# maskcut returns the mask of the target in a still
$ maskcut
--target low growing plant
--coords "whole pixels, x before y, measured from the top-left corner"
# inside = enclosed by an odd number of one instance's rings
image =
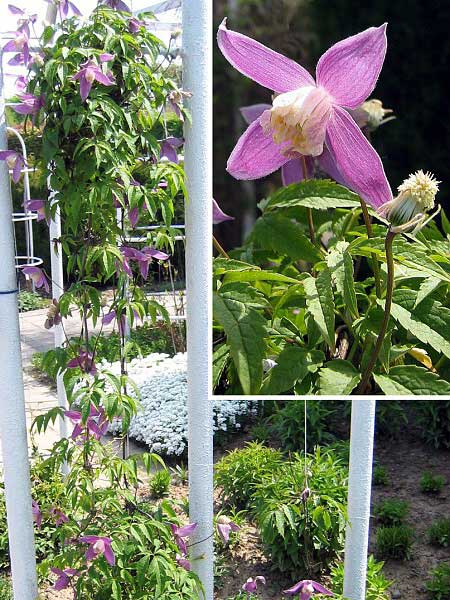
[[[157,498],[160,498],[167,494],[169,490],[171,482],[170,472],[166,469],[159,470],[152,476],[149,484],[152,495]]]
[[[382,526],[377,529],[376,534],[376,540],[377,554],[384,559],[390,558],[404,560],[404,559],[408,560],[411,554],[411,550],[414,538],[414,533],[412,529],[405,525],[396,525],[394,526]]]
[[[378,486],[387,486],[389,481],[387,471],[385,467],[381,465],[375,465],[373,468],[373,472],[372,477],[373,485]]]
[[[445,483],[445,478],[441,475],[436,475],[430,472],[426,472],[422,474],[420,481],[420,488],[423,493],[430,494],[439,494],[442,490]]]
[[[0,598],[3,600],[13,600],[13,593],[11,583],[9,579],[6,576],[0,575]]]
[[[41,309],[49,305],[49,300],[44,298],[35,292],[31,292],[26,290],[21,290],[18,295],[18,302],[19,312],[26,312],[34,310]]]
[[[435,545],[440,546],[446,547],[450,546],[450,517],[444,517],[444,518],[434,521],[428,530],[428,536],[431,543]]]
[[[414,403],[415,415],[415,420],[419,427],[419,434],[426,442],[436,448],[450,448],[450,400],[436,402],[422,401]]]
[[[426,588],[431,600],[448,600],[450,597],[450,563],[442,563],[430,571],[430,578],[426,583]]]
[[[408,503],[405,501],[397,499],[386,499],[374,507],[374,513],[381,524],[390,526],[393,525],[398,525],[402,524],[409,511]]]
[[[384,563],[375,559],[371,554],[368,558],[367,568],[366,589],[366,593],[365,600],[390,600],[391,597],[388,590],[394,582],[387,579],[383,572]],[[332,567],[331,572],[332,584],[331,586],[334,594],[336,594],[336,600],[343,600],[344,570],[344,564],[341,561]]]

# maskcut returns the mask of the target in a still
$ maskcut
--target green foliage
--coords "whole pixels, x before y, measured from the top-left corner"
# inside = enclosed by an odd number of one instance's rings
[[[257,442],[249,442],[244,449],[236,449],[226,454],[215,466],[215,484],[221,488],[227,503],[240,508],[249,508],[253,494],[259,482],[272,477],[276,479],[284,461],[282,453]]]
[[[12,587],[9,579],[2,575],[0,575],[0,598],[3,600],[13,600],[13,596]]]
[[[430,577],[426,583],[426,588],[429,595],[432,600],[448,600],[450,597],[450,563],[441,563],[429,573]]]
[[[366,589],[366,600],[390,600],[389,588],[392,586],[392,581],[387,580],[382,570],[385,563],[376,560],[371,554],[368,558],[367,568]],[[331,571],[332,585],[332,589],[338,600],[343,600],[344,568],[344,564],[340,562],[332,566]]]
[[[403,429],[408,423],[408,418],[401,401],[395,400],[383,400],[376,403],[376,434],[379,435],[394,438],[401,434]]]
[[[39,309],[45,308],[49,303],[48,299],[44,298],[37,293],[30,292],[25,290],[20,290],[18,297],[18,306],[20,312],[26,312],[34,310]]]
[[[385,467],[381,465],[375,465],[373,468],[373,472],[372,477],[373,485],[378,486],[387,486],[389,482],[387,471]]]
[[[391,499],[387,499],[375,506],[374,513],[382,525],[398,525],[402,524],[409,512],[408,502],[393,498]]]
[[[432,523],[428,530],[428,534],[430,542],[435,545],[439,546],[448,547],[450,544],[450,518],[445,518],[445,517]]]
[[[429,444],[437,448],[450,448],[450,401],[429,402],[425,401],[415,402],[416,416],[416,421],[419,427],[419,432],[422,438]]]
[[[333,450],[322,451],[318,447],[314,454],[304,457],[299,454],[295,454],[270,476],[263,478],[256,484],[252,502],[252,510],[259,527],[262,541],[274,567],[280,571],[285,572],[297,577],[320,571],[330,563],[343,548],[346,519],[347,469]],[[302,493],[308,485],[311,491],[309,497],[305,498]],[[305,471],[309,480],[305,481]]]
[[[432,494],[439,494],[442,490],[445,483],[445,478],[441,475],[436,475],[430,472],[426,472],[422,474],[420,481],[420,488],[423,493]]]
[[[152,495],[158,498],[160,498],[167,494],[171,483],[171,479],[170,472],[166,469],[161,469],[154,474],[151,479],[149,484]]]
[[[396,525],[394,526],[382,526],[377,529],[376,534],[376,542],[377,552],[380,557],[385,559],[389,558],[409,560],[414,537],[414,533],[412,529],[405,525]]]
[[[183,463],[179,463],[181,464],[178,464],[174,467],[170,467],[170,471],[171,471],[173,477],[180,483],[184,485],[188,482],[189,475],[187,466]]]
[[[362,221],[358,196],[340,185],[327,180],[315,179],[279,188],[259,204],[261,215],[243,246],[230,252],[231,259],[217,258],[214,262],[214,387],[221,392],[239,394],[349,395],[355,391],[371,356],[382,323],[385,288],[380,299],[376,294],[373,261],[378,263],[383,287],[386,281],[385,225],[373,223],[373,237],[369,239]],[[414,239],[398,235],[394,241],[395,287],[391,316],[369,386],[369,392],[388,395],[450,395],[450,372],[447,360],[450,356],[450,269],[448,263],[448,239],[431,223]],[[399,434],[407,419],[400,403],[380,407],[378,413],[379,432],[391,436]],[[308,236],[307,208],[312,209],[317,238],[321,238],[326,247],[312,243]],[[264,359],[272,359],[276,365],[264,372]]]

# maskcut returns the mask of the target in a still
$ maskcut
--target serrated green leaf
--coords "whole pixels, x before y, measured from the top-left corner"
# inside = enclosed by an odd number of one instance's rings
[[[337,359],[327,363],[319,372],[319,395],[326,395],[330,396],[339,395],[347,395],[351,393],[353,389],[357,386],[361,378],[359,371],[354,367],[352,363],[346,360]]]
[[[450,395],[450,384],[444,380],[440,379],[438,375],[422,367],[411,365],[404,365],[391,368],[388,375],[380,374],[375,374],[374,377],[376,382],[386,395]]]
[[[269,372],[268,376],[265,380],[260,393],[271,395],[280,394],[289,390],[294,387],[295,383],[302,381],[307,374],[316,372],[323,363],[325,356],[321,351],[312,351],[296,346],[286,346],[276,359],[276,364]]]
[[[220,288],[220,296],[233,299],[246,304],[255,308],[264,308],[268,306],[268,301],[263,293],[262,293],[254,287],[245,282],[232,282],[223,284]]]
[[[317,278],[309,277],[304,280],[304,286],[306,294],[306,298],[307,310],[313,318],[321,333],[333,353],[335,349],[335,328],[334,301],[332,289],[331,274],[331,270],[327,267],[321,271]]]
[[[415,303],[414,308],[418,306],[422,301],[430,295],[444,283],[438,278],[432,277],[425,279],[421,282],[417,295]]]
[[[226,365],[230,358],[229,348],[226,344],[222,344],[214,351],[212,359],[212,370],[213,368],[212,381],[213,389],[215,389],[219,382]]]
[[[357,195],[344,187],[330,180],[308,180],[281,188],[271,197],[266,205],[266,210],[270,210],[300,206],[319,210],[323,210],[341,208],[352,208],[361,206]]]
[[[351,256],[347,249],[349,244],[345,242],[338,242],[335,248],[330,251],[326,258],[327,265],[331,268],[332,279],[336,284],[337,289],[341,294],[346,307],[354,319],[359,317],[354,281],[354,276],[353,261]]]
[[[213,262],[213,271],[216,276],[221,275],[230,271],[250,271],[259,270],[261,269],[257,266],[237,260],[218,257]]]
[[[213,296],[213,307],[214,317],[222,326],[227,336],[227,342],[230,348],[230,353],[236,368],[244,393],[248,395],[257,393],[261,386],[263,370],[263,360],[265,353],[265,337],[267,333],[267,323],[265,318],[253,308],[247,306],[243,303],[229,298],[223,298],[216,292]]]
[[[237,271],[227,272],[224,279],[225,283],[241,281],[251,282],[258,281],[272,281],[299,285],[300,281],[279,273],[259,270],[257,271]]]

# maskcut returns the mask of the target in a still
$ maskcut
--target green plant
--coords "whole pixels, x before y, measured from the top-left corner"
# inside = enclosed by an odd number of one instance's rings
[[[381,465],[375,465],[373,468],[372,481],[375,486],[387,486],[389,481],[387,471],[385,467]]]
[[[390,595],[388,591],[393,582],[387,579],[382,571],[384,563],[376,560],[371,554],[368,558],[367,568],[366,591],[365,600],[390,600]],[[337,600],[340,600],[343,593],[344,573],[344,564],[340,562],[332,566],[331,571],[332,585],[331,585],[333,592],[337,595]]]
[[[408,425],[408,418],[403,405],[401,401],[397,400],[383,400],[376,403],[376,434],[382,436],[394,438],[400,434],[404,426]]]
[[[376,534],[376,542],[377,552],[380,557],[385,559],[389,558],[400,559],[409,559],[410,557],[414,536],[414,532],[410,527],[403,525],[397,525],[393,526],[382,526],[377,529]]]
[[[253,513],[259,527],[262,541],[274,567],[280,571],[300,576],[319,571],[330,563],[343,548],[346,520],[346,501],[348,472],[341,459],[332,451],[323,452],[317,447],[314,453],[305,457],[299,454],[294,454],[289,461],[285,461],[274,473],[266,477],[261,477],[256,484],[251,503]],[[305,473],[309,476],[306,482]]]
[[[306,401],[306,421],[308,442],[311,446],[327,444],[336,438],[329,430],[329,419],[334,414],[334,410],[327,402],[323,402],[316,400],[296,400],[287,402],[273,414],[269,421],[271,432],[278,440],[283,450],[292,451],[297,451],[302,450],[304,446],[305,408]]]
[[[158,498],[163,497],[168,492],[171,482],[171,477],[169,471],[166,469],[161,469],[156,472],[152,477],[149,484],[152,495]]]
[[[254,441],[263,443],[270,439],[271,433],[270,426],[266,423],[262,421],[256,423],[251,427],[250,431],[252,438]]]
[[[429,472],[424,472],[421,477],[420,482],[420,488],[423,493],[432,494],[439,494],[442,490],[445,483],[445,478],[441,475],[436,475]]]
[[[20,312],[25,312],[43,308],[49,305],[49,301],[41,296],[35,292],[31,292],[24,290],[20,290],[18,297],[18,306]]]
[[[432,544],[441,546],[446,547],[450,546],[450,518],[445,517],[432,523],[428,530],[429,539]]]
[[[170,467],[170,470],[172,474],[176,479],[178,482],[182,484],[182,485],[187,484],[189,477],[188,469],[186,465],[183,463],[179,463],[181,464],[178,464],[174,467]]]
[[[450,400],[436,402],[422,401],[414,403],[416,424],[418,424],[421,437],[429,444],[437,448],[450,448]]]
[[[272,477],[276,479],[283,463],[283,456],[280,451],[269,448],[258,442],[248,442],[245,448],[233,450],[221,459],[215,466],[215,484],[221,488],[227,503],[235,506],[239,509],[248,508],[257,484],[261,481]]]
[[[408,502],[396,499],[386,499],[374,507],[374,512],[381,524],[390,526],[393,525],[399,525],[403,522],[409,511]]]
[[[426,583],[426,588],[431,599],[434,600],[449,600],[450,596],[450,563],[442,563],[430,571],[430,579]]]
[[[13,600],[13,596],[11,583],[10,583],[9,579],[2,575],[0,575],[0,596],[1,600]]]

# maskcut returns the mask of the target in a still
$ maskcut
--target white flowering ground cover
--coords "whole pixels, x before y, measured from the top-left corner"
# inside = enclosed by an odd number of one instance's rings
[[[187,407],[187,353],[180,353],[171,358],[168,354],[153,353],[144,358],[132,360],[128,366],[128,374],[139,390],[141,409],[131,422],[129,436],[146,444],[151,452],[168,455],[181,455],[186,448],[188,420]],[[213,424],[214,432],[231,432],[240,428],[242,417],[254,415],[257,409],[256,402],[236,400],[224,402],[215,402],[213,408],[214,420]],[[120,375],[120,362],[110,364],[105,362],[102,366],[115,374]],[[111,433],[118,433],[120,429],[120,421],[111,426]]]

